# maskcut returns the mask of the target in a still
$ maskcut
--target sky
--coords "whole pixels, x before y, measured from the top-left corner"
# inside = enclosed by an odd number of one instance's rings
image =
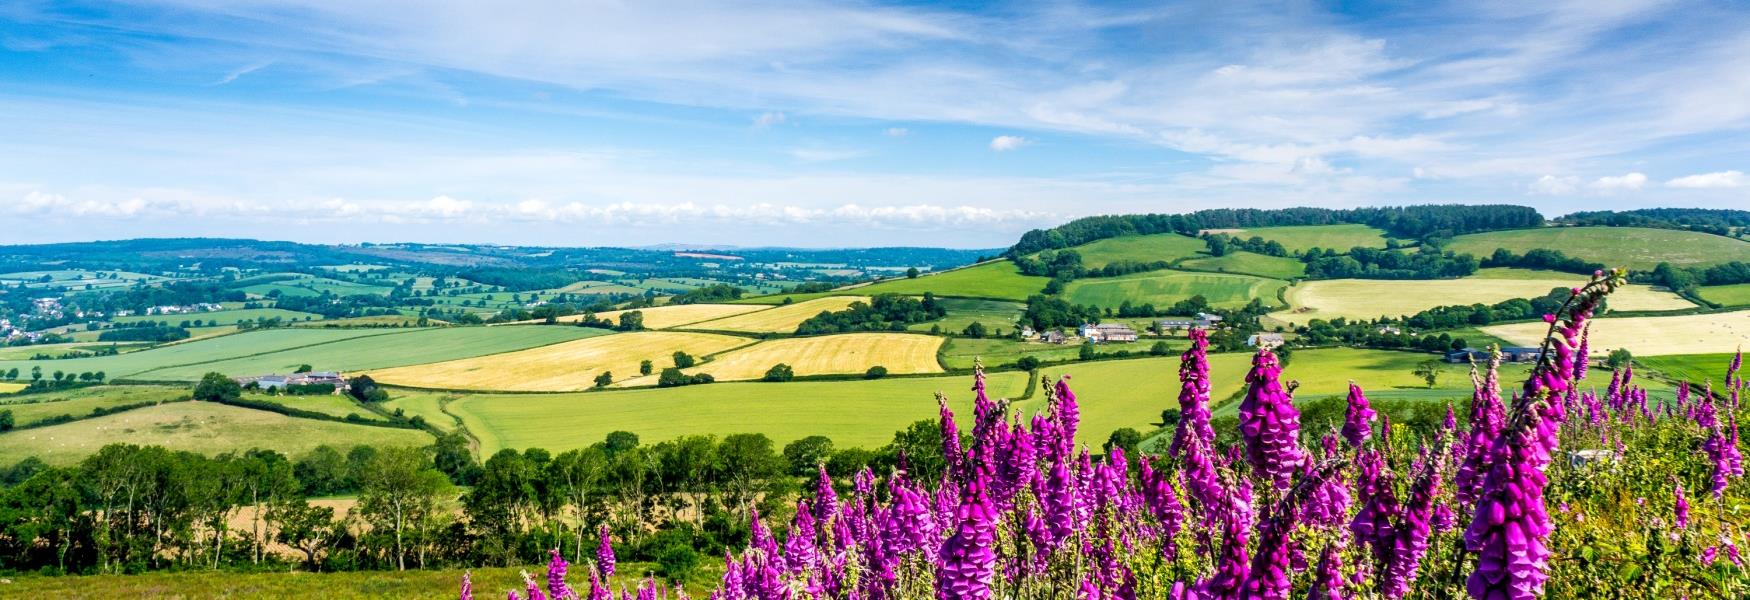
[[[325,0],[145,0],[96,3],[7,0],[0,13],[0,244],[175,236],[244,237],[324,243],[401,241],[586,246],[673,243],[757,246],[1006,246],[1024,231],[1094,214],[1186,211],[1212,207],[1371,206],[1422,203],[1508,203],[1534,206],[1551,216],[1573,211],[1661,206],[1750,208],[1750,7],[1741,2],[1691,3],[1640,1],[1396,3],[740,2]]]

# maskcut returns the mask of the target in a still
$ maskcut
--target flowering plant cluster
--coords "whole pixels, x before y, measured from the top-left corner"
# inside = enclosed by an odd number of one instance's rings
[[[796,504],[781,540],[755,513],[748,547],[726,557],[719,587],[699,595],[717,600],[940,598],[1235,599],[1458,598],[1747,597],[1750,585],[1738,551],[1744,540],[1742,496],[1732,493],[1744,474],[1737,429],[1742,382],[1734,359],[1719,390],[1683,384],[1669,401],[1653,401],[1625,367],[1603,391],[1585,388],[1587,331],[1603,298],[1625,282],[1621,271],[1598,274],[1552,316],[1543,354],[1519,391],[1503,397],[1497,358],[1473,369],[1474,394],[1468,410],[1453,411],[1434,433],[1394,428],[1353,383],[1341,428],[1309,443],[1280,362],[1268,348],[1256,352],[1238,411],[1239,444],[1223,448],[1213,431],[1206,335],[1194,329],[1179,372],[1181,421],[1154,446],[1160,454],[1097,453],[1077,443],[1081,403],[1068,378],[1044,381],[1045,409],[1029,416],[985,395],[983,371],[973,375],[974,416],[967,434],[943,402],[940,415],[947,471],[936,481],[920,481],[902,468],[881,475],[864,469],[842,492],[825,471]],[[615,565],[605,529],[584,590],[569,587],[566,560],[555,550],[544,589],[533,577],[518,599],[614,598],[606,583]],[[687,597],[686,592],[647,578],[618,598]]]

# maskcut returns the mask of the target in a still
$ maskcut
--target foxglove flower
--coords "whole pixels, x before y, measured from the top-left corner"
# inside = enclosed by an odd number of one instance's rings
[[[1342,566],[1342,559],[1337,544],[1333,542],[1326,545],[1321,554],[1314,580],[1308,591],[1307,600],[1348,600],[1344,589],[1345,583],[1341,570]]]
[[[1280,366],[1274,353],[1267,349],[1260,349],[1254,357],[1252,371],[1247,375],[1248,391],[1239,408],[1239,422],[1247,459],[1258,473],[1274,483],[1277,488],[1286,489],[1294,473],[1298,471],[1307,459],[1299,444],[1299,411],[1293,406],[1292,399],[1279,382]]]
[[[828,522],[832,517],[838,513],[839,504],[832,480],[826,470],[825,465],[821,464],[818,469],[818,477],[816,485],[815,501],[813,505],[815,520],[822,523]]]
[[[975,465],[974,473],[963,486],[960,504],[955,514],[956,528],[954,534],[944,543],[937,561],[938,569],[936,585],[937,596],[941,600],[969,599],[980,600],[992,597],[991,584],[995,574],[996,556],[995,549],[997,516],[989,503],[985,490],[985,476],[981,467]]]
[[[1342,428],[1342,434],[1352,447],[1359,448],[1372,433],[1372,423],[1376,414],[1359,386],[1353,382],[1349,382],[1348,401],[1344,424]]]
[[[599,542],[597,552],[597,569],[601,572],[603,580],[612,578],[615,573],[616,559],[611,542],[609,529],[606,524],[599,526]],[[760,527],[756,511],[754,518],[756,528]]]
[[[473,600],[473,592],[471,578],[471,571],[465,571],[460,585],[459,600]]]
[[[808,502],[804,500],[798,503],[792,523],[786,537],[784,559],[788,574],[795,575],[813,572],[819,564],[819,556],[815,541],[815,523]]]
[[[1469,504],[1480,491],[1487,468],[1490,445],[1499,435],[1505,416],[1501,400],[1498,376],[1500,357],[1498,350],[1492,348],[1486,375],[1479,378],[1476,366],[1472,364],[1471,375],[1474,390],[1469,417],[1468,441],[1465,445],[1466,454],[1456,474],[1454,484],[1456,497],[1463,504]]]
[[[1689,522],[1689,505],[1686,499],[1682,485],[1679,482],[1674,484],[1674,515],[1675,525],[1680,529],[1687,529]]]
[[[547,575],[547,589],[550,596],[556,600],[576,597],[575,593],[571,591],[565,580],[568,564],[557,549],[551,549]]]

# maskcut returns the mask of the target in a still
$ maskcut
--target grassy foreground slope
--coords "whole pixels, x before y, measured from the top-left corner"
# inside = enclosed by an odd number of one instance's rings
[[[717,334],[690,332],[650,331],[599,336],[524,350],[450,361],[385,369],[371,372],[372,377],[385,384],[422,388],[476,390],[553,392],[582,390],[592,387],[594,378],[603,372],[613,372],[615,381],[638,376],[640,360],[650,360],[656,370],[673,365],[672,353],[682,351],[697,357],[716,353],[753,343],[753,339]]]
[[[469,430],[480,440],[481,454],[487,456],[503,448],[543,447],[555,453],[596,443],[615,430],[627,430],[651,442],[692,434],[764,433],[780,445],[808,435],[826,435],[841,447],[877,447],[890,441],[894,432],[918,420],[936,417],[935,391],[944,391],[957,414],[971,414],[970,376],[943,377],[894,378],[871,381],[820,381],[777,383],[724,383],[673,388],[628,390],[579,394],[525,395],[470,395],[449,404],[449,411],[461,416]],[[1014,397],[1024,393],[1028,375],[1018,372],[992,373],[987,388],[991,397]]]
[[[283,572],[246,573],[224,570],[161,571],[122,575],[56,576],[31,575],[13,578],[1,588],[11,598],[89,598],[97,590],[102,598],[215,598],[238,599],[317,598],[328,600],[454,600],[464,569],[413,569],[405,571]],[[467,569],[480,598],[503,596],[503,590],[524,590],[523,572],[539,575],[545,572],[545,564],[513,567],[478,567]],[[721,561],[705,561],[685,583],[688,590],[714,589],[722,570]],[[636,587],[639,579],[656,568],[654,564],[622,562],[611,587]],[[573,585],[579,583],[576,569],[570,577]]]
[[[112,443],[164,446],[170,449],[210,455],[253,448],[269,448],[294,456],[324,444],[342,447],[358,445],[387,446],[421,446],[431,443],[431,436],[423,431],[380,427],[289,417],[276,413],[202,402],[177,402],[35,429],[17,430],[0,434],[0,464],[11,464],[33,455],[55,465],[71,464]]]
[[[1237,307],[1245,305],[1255,298],[1261,299],[1266,306],[1280,305],[1276,292],[1287,285],[1286,281],[1242,275],[1172,271],[1152,271],[1114,277],[1078,279],[1070,283],[1064,290],[1064,298],[1071,303],[1114,308],[1127,301],[1134,305],[1149,304],[1162,308],[1197,295],[1203,295],[1211,305],[1219,307]]]
[[[95,409],[108,409],[121,406],[149,403],[159,403],[184,400],[189,397],[188,389],[160,386],[95,386],[5,398],[0,398],[0,410],[12,411],[17,426],[27,426],[45,419],[66,415],[78,418],[87,417]]]
[[[1626,348],[1636,356],[1649,356],[1718,353],[1731,352],[1750,344],[1750,310],[1725,313],[1657,317],[1599,318],[1592,321],[1589,349],[1594,355],[1604,355],[1614,349]],[[1547,328],[1542,322],[1499,325],[1481,328],[1486,333],[1524,346],[1540,341]]]
[[[234,376],[241,376],[290,372],[302,365],[310,365],[317,371],[327,370],[348,372],[428,363],[496,354],[609,334],[608,330],[574,327],[527,326],[523,327],[459,327],[401,330],[385,335],[349,339],[326,344],[232,359],[150,371],[136,375],[138,379],[161,381],[195,381],[206,373],[215,371]]]
[[[1489,232],[1457,236],[1447,245],[1448,249],[1481,257],[1488,257],[1498,248],[1505,248],[1519,254],[1534,249],[1543,248],[1562,251],[1566,255],[1615,267],[1624,267],[1637,270],[1651,270],[1660,262],[1669,262],[1676,266],[1712,265],[1732,261],[1750,261],[1750,242],[1698,232],[1629,227],[1550,227],[1546,228]]]

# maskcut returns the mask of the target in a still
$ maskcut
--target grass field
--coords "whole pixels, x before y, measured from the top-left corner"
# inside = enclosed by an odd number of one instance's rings
[[[357,445],[388,446],[429,444],[432,436],[421,431],[292,418],[275,413],[202,402],[177,402],[57,425],[0,434],[0,464],[12,464],[31,455],[57,465],[72,464],[111,443],[153,445],[210,455],[253,448],[270,448],[295,457],[323,443],[343,448]]]
[[[1601,357],[1616,348],[1626,348],[1636,356],[1651,356],[1731,352],[1750,343],[1750,311],[1662,317],[1599,318],[1591,321],[1589,351]],[[1548,326],[1539,322],[1482,327],[1483,332],[1524,345],[1540,341]]]
[[[1063,361],[1077,359],[1081,344],[1068,344],[1062,345],[1023,341],[1006,338],[950,338],[944,345],[941,352],[942,360],[949,369],[967,369],[972,367],[975,359],[982,359],[984,365],[993,367],[1011,365],[1023,356],[1032,356],[1044,362]],[[1108,355],[1127,350],[1133,354],[1145,353],[1157,339],[1145,337],[1141,341],[1131,344],[1101,344],[1095,346],[1097,355]],[[1186,345],[1182,337],[1177,340],[1166,340],[1181,353]]]
[[[767,307],[755,305],[709,304],[688,304],[638,309],[642,314],[645,327],[651,329],[665,329],[728,317],[767,309]],[[611,311],[598,314],[597,317],[618,323],[620,316],[627,311]],[[562,322],[574,322],[581,319],[582,315],[558,318]]]
[[[368,336],[382,335],[395,332],[376,330],[334,330],[301,328],[264,330],[168,345],[146,350],[105,357],[44,361],[0,361],[0,369],[20,368],[21,372],[27,372],[34,366],[41,365],[46,373],[58,370],[70,372],[103,371],[112,380],[167,367],[205,363]]]
[[[1276,257],[1247,252],[1235,251],[1220,257],[1203,257],[1182,261],[1175,266],[1186,270],[1209,271],[1253,275],[1278,279],[1292,279],[1306,276],[1306,265],[1298,259],[1287,257]]]
[[[574,327],[521,326],[517,327],[453,327],[381,330],[379,335],[353,338],[303,348],[245,356],[239,358],[154,370],[134,375],[139,379],[162,381],[191,381],[214,371],[234,376],[287,373],[306,363],[319,371],[351,372],[462,359],[527,349],[608,334],[608,330]]]
[[[1280,305],[1276,292],[1287,285],[1285,281],[1242,275],[1164,271],[1153,271],[1108,278],[1077,279],[1064,288],[1064,298],[1071,303],[1115,308],[1126,301],[1136,305],[1147,303],[1163,308],[1196,295],[1202,295],[1215,307],[1239,307],[1258,297],[1267,306]]]
[[[1345,252],[1354,247],[1384,248],[1386,244],[1385,232],[1367,225],[1355,224],[1265,227],[1240,230],[1230,235],[1245,239],[1255,236],[1279,242],[1290,251],[1304,251],[1314,247]]]
[[[735,303],[756,304],[779,304],[787,297],[797,302],[826,296],[891,294],[918,295],[928,292],[941,296],[1023,301],[1029,296],[1041,293],[1049,279],[1044,277],[1022,275],[1011,261],[999,260],[963,268],[928,274],[915,279],[890,279],[863,286],[829,292],[805,294],[779,294],[742,299]]]
[[[167,402],[187,399],[189,395],[187,388],[158,386],[95,386],[83,388],[0,399],[0,410],[8,410],[13,413],[16,425],[24,426],[49,418],[67,414],[80,419],[89,416],[93,409],[105,408],[149,402]]]
[[[116,346],[118,352],[126,352],[140,349],[148,344],[138,343],[91,342],[77,342],[61,344],[44,344],[24,346],[0,347],[0,360],[28,360],[33,356],[40,354],[56,356],[73,351],[81,351],[90,352],[99,349],[106,349],[112,345]]]
[[[0,394],[10,394],[25,389],[28,384],[13,382],[0,382]]]
[[[1584,278],[1551,273],[1548,279],[1523,279],[1516,273],[1496,271],[1480,277],[1433,280],[1383,280],[1349,279],[1306,281],[1288,289],[1287,297],[1292,309],[1269,315],[1274,319],[1298,325],[1314,319],[1374,319],[1384,316],[1404,316],[1442,305],[1483,303],[1492,304],[1511,299],[1543,296],[1556,288],[1565,288],[1584,283]],[[1656,291],[1649,286],[1636,285],[1623,288],[1609,297],[1609,306],[1617,310],[1676,310],[1695,308],[1693,304],[1670,292]]]
[[[930,335],[899,333],[850,333],[836,335],[775,339],[726,352],[699,366],[685,371],[692,373],[708,373],[720,381],[752,380],[761,378],[774,364],[783,363],[792,367],[795,375],[860,374],[877,365],[887,368],[890,374],[938,373],[942,370],[935,357],[945,338]],[[625,381],[624,385],[655,385],[656,375]]]
[[[1489,232],[1457,236],[1447,245],[1448,249],[1481,257],[1489,256],[1498,248],[1506,248],[1518,254],[1539,248],[1559,250],[1569,256],[1602,263],[1611,267],[1625,267],[1636,270],[1651,270],[1660,262],[1669,262],[1676,266],[1712,265],[1732,261],[1750,261],[1750,242],[1697,232],[1627,227],[1551,227],[1546,228]]]
[[[174,325],[187,321],[191,322],[198,320],[207,325],[224,325],[233,324],[243,321],[254,321],[260,318],[278,318],[287,321],[322,320],[322,316],[309,313],[273,308],[262,308],[258,309],[243,309],[168,315],[138,315],[113,318],[115,323],[134,323],[143,321],[158,322],[167,322]]]
[[[876,447],[890,442],[894,432],[920,419],[934,419],[937,413],[933,392],[946,391],[957,413],[971,415],[970,376],[886,378],[881,380],[768,383],[729,383],[578,394],[524,395],[470,395],[449,404],[451,412],[461,415],[469,430],[479,438],[481,455],[488,456],[500,449],[540,447],[556,453],[594,444],[615,430],[632,431],[649,443],[695,434],[764,433],[780,445],[807,435],[826,435],[840,447]],[[1018,372],[992,373],[987,388],[991,397],[1016,397],[1024,393],[1028,375]]]
[[[125,575],[59,576],[30,575],[10,578],[0,585],[0,596],[22,598],[148,598],[259,600],[291,598],[321,598],[327,600],[358,600],[392,598],[403,600],[455,600],[462,569],[426,570],[413,569],[408,571],[298,572],[274,572],[252,573],[198,570],[175,572],[164,571]],[[517,567],[477,567],[468,569],[479,598],[502,598],[508,590],[524,590],[522,571],[543,579],[545,565],[529,565]],[[687,590],[714,589],[722,570],[722,561],[706,560],[686,584]],[[629,589],[637,587],[638,580],[656,567],[650,563],[621,562],[612,587],[617,590],[622,583]],[[588,576],[574,566],[569,579],[571,586],[588,588]]]
[[[793,333],[799,324],[821,312],[842,310],[855,302],[870,302],[869,296],[834,296],[813,299],[767,309],[711,320],[692,323],[687,327],[696,329],[758,333]]]
[[[612,371],[615,381],[637,377],[640,360],[651,360],[657,370],[672,366],[672,353],[678,350],[699,357],[754,343],[748,338],[708,333],[653,331],[600,336],[525,350],[451,361],[379,370],[370,373],[377,381],[388,384],[422,388],[511,391],[575,391],[592,387],[594,378],[604,371]]]
[[[947,316],[940,320],[910,325],[908,329],[915,331],[928,331],[933,327],[939,327],[941,331],[958,333],[974,322],[982,323],[988,330],[993,332],[1000,328],[1006,332],[1014,329],[1016,320],[1025,308],[1025,304],[1005,301],[957,298],[943,298],[936,301],[948,312]]]
[[[276,291],[283,296],[315,296],[327,292],[340,296],[353,295],[385,295],[392,291],[390,287],[364,284],[328,278],[308,276],[301,276],[296,278],[246,286],[241,289],[246,293],[265,297]]]
[[[245,394],[247,400],[278,404],[286,407],[315,412],[335,417],[342,418],[355,414],[364,419],[381,421],[386,419],[361,405],[349,396],[336,394],[308,395],[297,396],[287,395],[270,396],[258,393]]]
[[[1728,366],[1733,359],[1735,353],[1715,353],[1711,354],[1693,354],[1638,357],[1634,359],[1637,364],[1657,371],[1674,380],[1687,381],[1699,386],[1706,382],[1713,382],[1716,387],[1722,383]]]
[[[437,392],[397,390],[392,393],[392,399],[383,404],[383,408],[391,412],[398,409],[402,410],[407,417],[422,416],[428,424],[445,431],[452,430],[457,426],[454,418],[442,411],[442,403],[459,398],[458,394],[447,392]]]
[[[1099,240],[1072,248],[1082,256],[1083,265],[1089,268],[1100,268],[1110,263],[1125,261],[1143,263],[1162,261],[1172,262],[1181,259],[1194,257],[1206,249],[1206,243],[1198,238],[1173,233],[1148,235],[1132,235]]]
[[[291,324],[296,327],[334,328],[353,327],[394,327],[415,326],[418,322],[418,316],[402,315],[379,315],[326,320],[306,321]],[[427,323],[434,326],[445,325],[447,321],[428,319]]]
[[[1699,296],[1708,301],[1724,306],[1750,306],[1750,283],[1744,284],[1709,286],[1703,286],[1698,289]]]

